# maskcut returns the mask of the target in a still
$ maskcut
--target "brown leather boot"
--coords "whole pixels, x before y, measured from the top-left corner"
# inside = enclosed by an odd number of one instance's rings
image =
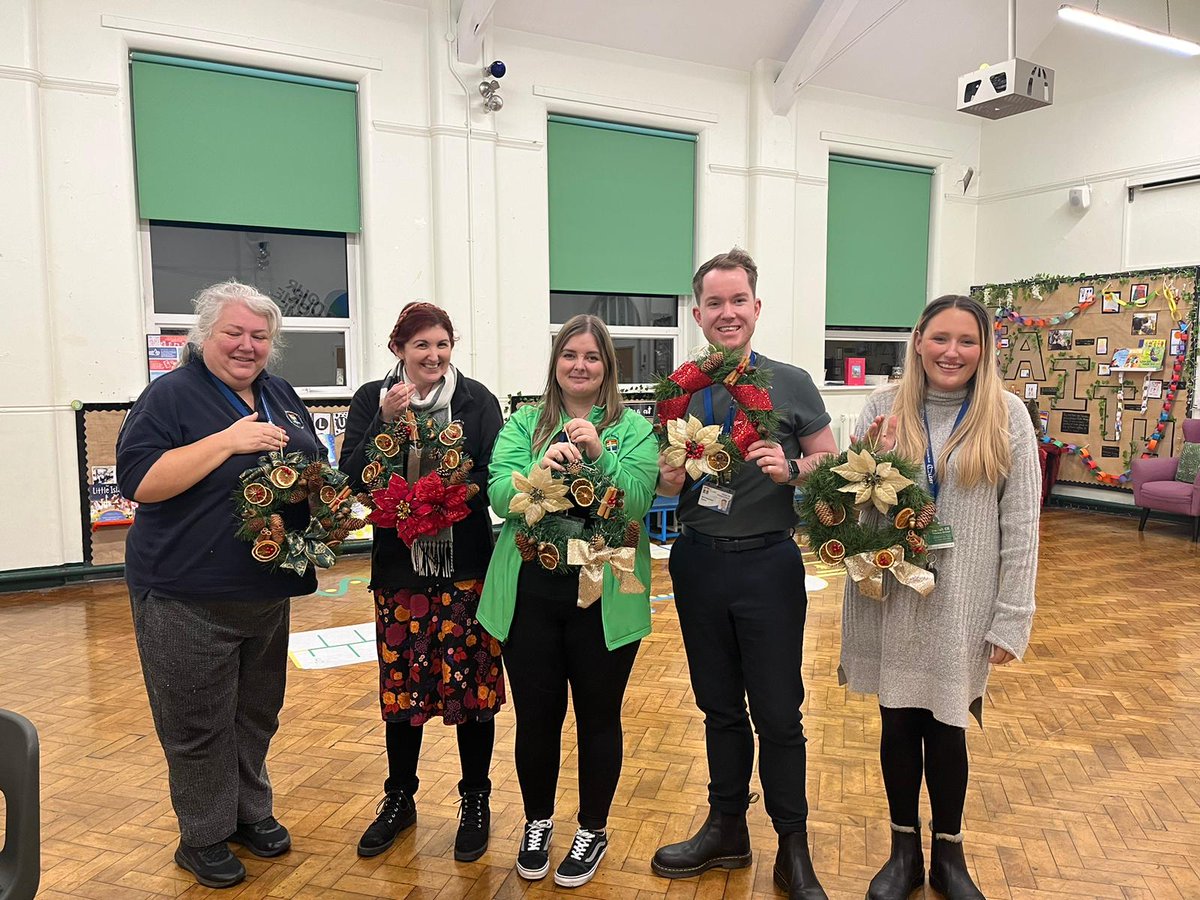
[[[752,859],[746,813],[727,814],[711,808],[708,817],[697,833],[688,840],[659,848],[650,863],[654,873],[667,878],[683,878],[695,876],[713,867],[733,869],[749,866]]]
[[[962,842],[964,837],[961,832],[957,835],[935,834],[931,849],[931,859],[929,875],[930,886],[949,900],[987,900],[973,881],[966,866]]]
[[[774,868],[774,879],[777,885],[787,891],[789,900],[828,900],[827,895],[820,884],[814,871],[809,850],[806,832],[794,832],[780,835],[779,846]]]
[[[925,878],[920,826],[901,826],[891,823],[891,856],[870,883],[866,900],[907,900],[912,893],[923,885]]]

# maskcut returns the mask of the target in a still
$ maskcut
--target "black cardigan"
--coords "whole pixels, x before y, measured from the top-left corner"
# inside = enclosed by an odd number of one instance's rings
[[[484,385],[459,373],[455,392],[449,405],[454,420],[462,422],[465,435],[464,450],[475,461],[469,479],[481,489],[469,503],[471,511],[467,518],[453,525],[454,581],[484,578],[490,559],[494,540],[487,500],[488,467],[494,443],[503,423],[499,401]],[[362,471],[369,461],[365,453],[366,443],[379,433],[382,426],[379,398],[382,379],[362,385],[356,392],[351,403],[338,467],[349,476],[356,490],[366,490],[361,480]],[[424,586],[432,580],[414,573],[409,549],[393,530],[375,526],[372,555],[371,589],[390,592]]]

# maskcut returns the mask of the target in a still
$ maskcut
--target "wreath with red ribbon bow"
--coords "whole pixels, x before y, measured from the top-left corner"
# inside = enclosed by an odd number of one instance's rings
[[[764,371],[752,365],[748,354],[709,345],[697,359],[685,363],[665,378],[660,378],[655,387],[657,422],[653,428],[672,464],[684,465],[692,477],[698,477],[698,473],[713,475],[720,481],[727,481],[744,459],[748,447],[759,439],[768,439],[778,426],[778,414],[774,411],[769,393],[770,380]],[[725,434],[716,426],[702,426],[696,418],[686,415],[693,394],[718,383],[726,388],[737,410],[729,432]]]

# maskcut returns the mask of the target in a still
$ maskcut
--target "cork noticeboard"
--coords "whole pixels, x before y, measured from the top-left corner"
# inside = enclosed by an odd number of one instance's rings
[[[1188,415],[1195,371],[1196,269],[1191,267],[1063,278],[1039,277],[1015,284],[978,286],[971,293],[994,310],[998,360],[1006,387],[1024,399],[1045,440],[1065,445],[1058,481],[1127,490],[1130,463],[1143,455],[1177,456],[1183,439],[1176,421]]]
[[[126,534],[136,515],[136,503],[121,496],[116,484],[116,442],[122,424],[132,404],[85,404],[76,414],[84,562],[93,566],[124,563]],[[340,454],[348,410],[348,402],[315,401],[306,404],[318,432],[335,462]]]

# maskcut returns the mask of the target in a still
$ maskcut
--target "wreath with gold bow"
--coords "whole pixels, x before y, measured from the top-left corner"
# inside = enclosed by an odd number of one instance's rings
[[[728,481],[743,461],[748,447],[758,439],[769,439],[778,426],[778,414],[774,411],[769,393],[770,380],[764,371],[750,364],[750,355],[709,345],[697,359],[685,363],[668,376],[659,379],[655,387],[657,421],[654,428],[668,464],[683,467],[694,480],[708,474],[723,483]],[[721,425],[704,425],[694,416],[686,415],[693,394],[718,383],[724,384],[737,410],[729,432],[723,435]]]
[[[379,433],[367,443],[365,452],[370,461],[361,474],[362,482],[370,487],[374,508],[369,517],[371,524],[396,530],[398,536],[409,546],[421,535],[434,535],[467,517],[470,512],[468,503],[479,491],[479,485],[467,481],[474,461],[463,449],[465,434],[461,422],[455,421],[440,426],[431,416],[419,420],[410,408],[403,418],[385,424]],[[431,455],[437,468],[419,477],[409,478],[408,464],[411,450],[419,450],[423,456]]]
[[[797,509],[819,558],[828,565],[843,565],[864,595],[881,600],[885,571],[926,597],[932,591],[935,583],[924,533],[935,520],[937,508],[930,493],[919,484],[917,466],[894,452],[879,453],[866,442],[858,442],[840,456],[825,458],[807,477]],[[880,515],[861,522],[859,513],[873,508]]]
[[[276,569],[287,569],[304,576],[310,564],[320,569],[334,566],[340,545],[350,533],[363,527],[371,510],[369,498],[364,494],[354,494],[349,485],[349,477],[322,460],[311,461],[303,453],[272,451],[239,476],[240,485],[233,496],[238,522],[237,537],[252,544],[251,555],[257,561]],[[287,528],[283,514],[286,508],[306,501],[308,506],[308,521],[303,528]]]
[[[567,466],[563,474],[536,464],[528,476],[513,471],[512,483],[517,492],[510,501],[508,515],[522,519],[514,539],[521,559],[526,562],[536,561],[544,570],[564,574],[579,570],[579,607],[589,607],[602,593],[604,568],[608,566],[617,578],[623,593],[634,593],[646,589],[634,572],[642,522],[629,519],[624,510],[624,492],[597,468],[576,462]]]

